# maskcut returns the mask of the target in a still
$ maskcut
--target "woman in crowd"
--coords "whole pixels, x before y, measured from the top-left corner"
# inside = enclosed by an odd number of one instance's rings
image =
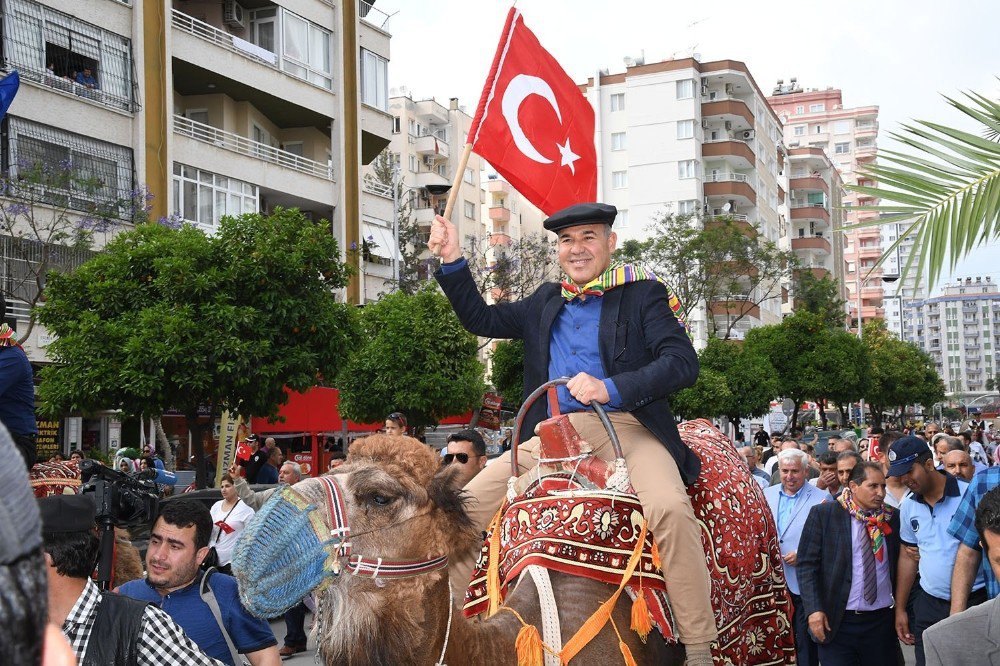
[[[256,512],[240,499],[235,488],[232,476],[227,473],[222,476],[220,486],[223,498],[212,506],[211,511],[214,526],[209,545],[214,546],[218,557],[218,569],[224,573],[231,574],[230,564],[233,556],[234,547],[240,533]]]

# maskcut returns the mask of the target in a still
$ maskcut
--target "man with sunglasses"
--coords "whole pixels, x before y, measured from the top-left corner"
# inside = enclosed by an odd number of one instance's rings
[[[487,461],[485,441],[477,431],[472,429],[465,429],[450,435],[447,440],[447,452],[443,458],[444,465],[453,465],[460,468],[459,483],[463,487],[477,475],[485,466]]]
[[[572,379],[558,390],[558,407],[599,458],[613,460],[609,436],[589,406],[594,400],[603,405],[619,436],[633,484],[657,543],[679,638],[685,644],[688,666],[709,666],[712,662],[710,644],[718,635],[710,598],[710,585],[698,524],[685,486],[697,480],[701,461],[681,440],[667,397],[697,381],[698,359],[688,334],[673,312],[681,306],[663,282],[639,265],[611,265],[618,237],[612,229],[618,210],[612,205],[582,202],[554,213],[543,223],[546,230],[556,233],[559,264],[567,280],[542,284],[530,297],[512,303],[486,304],[461,250],[458,229],[441,215],[434,218],[427,248],[443,262],[435,276],[464,327],[478,336],[525,340],[524,389],[526,394],[546,381],[566,376]],[[505,454],[474,477],[465,489],[469,497],[468,512],[478,529],[485,529],[506,494],[511,452]],[[524,476],[537,462],[539,439],[533,436],[535,426],[547,416],[545,401],[539,400],[529,409],[521,425],[517,465]],[[453,562],[450,571],[457,590],[467,584],[478,549]]]

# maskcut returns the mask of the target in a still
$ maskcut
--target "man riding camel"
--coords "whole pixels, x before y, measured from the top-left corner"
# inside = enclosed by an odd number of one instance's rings
[[[696,383],[699,363],[690,339],[672,312],[669,289],[652,274],[635,265],[611,266],[617,238],[611,228],[617,214],[615,206],[587,202],[558,211],[545,221],[544,228],[557,234],[558,260],[569,281],[543,284],[527,299],[487,306],[462,255],[456,226],[440,215],[435,218],[428,243],[429,250],[444,262],[435,275],[466,330],[483,337],[523,339],[525,344],[524,379],[525,395],[551,378],[572,377],[567,385],[559,387],[559,407],[597,456],[611,463],[615,459],[607,432],[589,405],[594,399],[603,405],[619,436],[633,485],[658,546],[679,639],[685,644],[689,666],[711,665],[710,643],[718,637],[710,596],[710,582],[699,528],[686,489],[699,476],[700,460],[681,440],[667,399],[670,394]],[[479,529],[486,529],[506,493],[511,453],[507,451],[499,461],[486,467],[464,488],[470,497],[469,514]],[[525,416],[517,460],[522,475],[537,465],[539,443],[533,428],[548,415],[543,401],[537,401]],[[478,549],[450,568],[458,590],[467,586]]]

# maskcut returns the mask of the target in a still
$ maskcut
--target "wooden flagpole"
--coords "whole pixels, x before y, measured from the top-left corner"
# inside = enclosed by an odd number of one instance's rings
[[[464,177],[464,173],[472,151],[472,143],[470,142],[465,144],[459,163],[458,163],[446,204],[446,206],[443,217],[450,220],[454,204],[457,198],[460,186]]]

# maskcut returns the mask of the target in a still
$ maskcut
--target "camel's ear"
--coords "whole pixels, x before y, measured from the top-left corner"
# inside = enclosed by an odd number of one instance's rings
[[[431,500],[448,518],[452,528],[460,532],[473,531],[473,526],[465,508],[467,497],[459,486],[460,469],[451,465],[445,465],[437,472],[428,485],[427,491]]]

